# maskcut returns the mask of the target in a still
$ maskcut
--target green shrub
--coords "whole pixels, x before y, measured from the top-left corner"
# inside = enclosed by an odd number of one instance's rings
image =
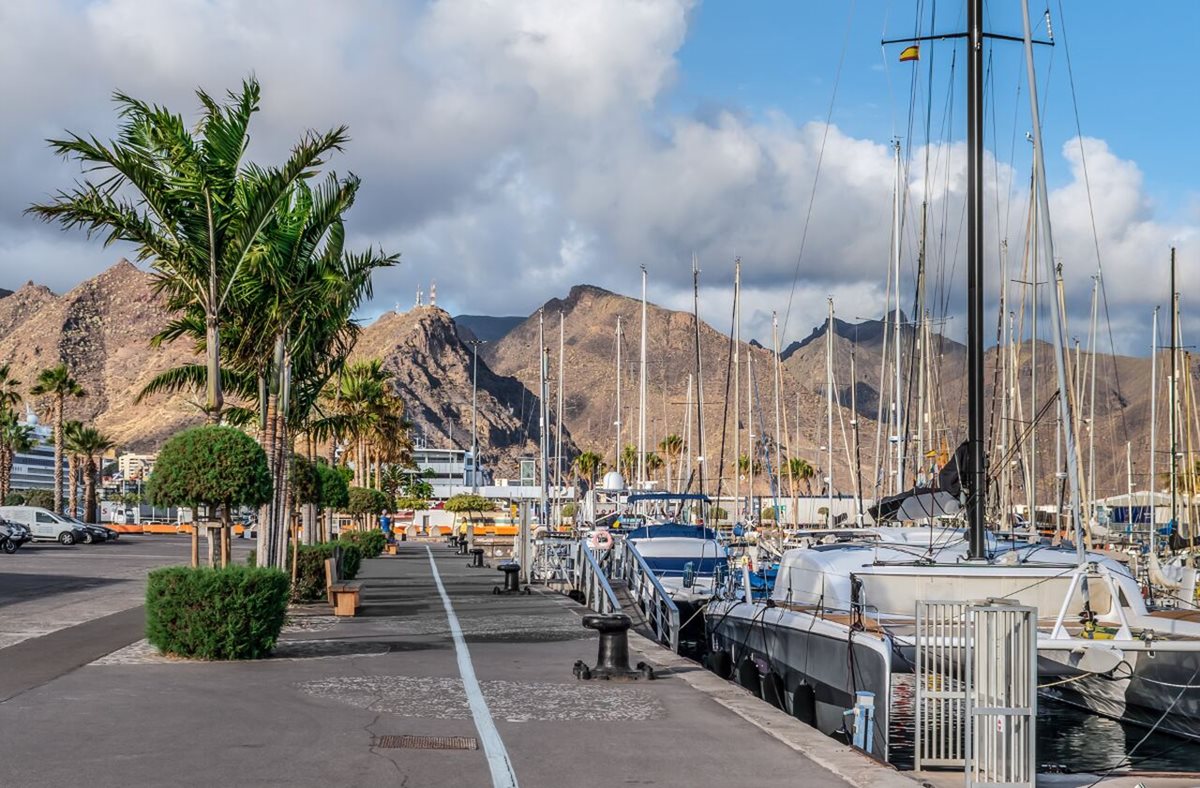
[[[275,569],[232,565],[222,569],[172,567],[155,570],[149,574],[146,599],[147,619],[146,634],[149,641],[162,652],[186,657],[217,660],[261,658],[267,656],[276,643],[284,622],[288,602],[289,580],[286,574]]]
[[[334,548],[340,548],[340,561],[339,574],[342,579],[350,580],[356,577],[360,567],[363,553],[359,546],[343,538],[337,541],[310,545],[300,545],[296,551],[297,559],[296,581],[292,591],[292,598],[297,601],[313,601],[325,598],[326,594],[325,560],[333,557]]]
[[[341,535],[341,541],[347,541],[358,546],[362,553],[362,558],[378,558],[383,552],[387,543],[387,536],[380,530],[370,529],[372,530],[347,532]]]
[[[348,502],[346,509],[348,513],[358,518],[368,515],[379,515],[391,508],[392,504],[388,496],[377,489],[357,487],[349,487]]]

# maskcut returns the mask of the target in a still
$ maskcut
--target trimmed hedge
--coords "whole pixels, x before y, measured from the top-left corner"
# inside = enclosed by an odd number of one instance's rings
[[[296,581],[292,591],[292,598],[297,601],[312,601],[326,598],[325,560],[333,557],[334,547],[340,548],[341,561],[340,566],[340,575],[342,579],[350,580],[355,578],[360,568],[363,554],[359,546],[343,539],[338,541],[308,545],[299,545],[296,552],[297,558]]]
[[[376,558],[382,555],[387,543],[387,538],[381,530],[371,529],[363,531],[350,531],[342,534],[340,540],[344,542],[348,541],[356,545],[361,549],[363,558]]]
[[[276,569],[231,565],[222,569],[175,567],[154,570],[149,574],[146,597],[147,621],[146,638],[163,653],[208,660],[257,659],[267,656],[273,648],[283,627],[289,596],[289,577]]]

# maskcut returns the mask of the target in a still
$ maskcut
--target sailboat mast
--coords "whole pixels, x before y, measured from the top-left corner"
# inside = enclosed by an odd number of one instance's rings
[[[1169,390],[1170,474],[1171,517],[1172,527],[1178,530],[1178,512],[1177,499],[1178,471],[1177,464],[1178,448],[1177,403],[1178,399],[1177,376],[1177,331],[1178,299],[1176,291],[1176,275],[1175,250],[1172,246],[1170,269],[1170,297],[1172,311],[1170,317],[1170,385]]]
[[[893,401],[894,409],[893,424],[895,431],[894,438],[896,449],[896,457],[894,491],[897,495],[904,490],[904,434],[902,392],[901,302],[900,273],[901,239],[902,177],[901,146],[897,138],[893,143],[895,163],[892,241],[892,256],[895,300],[894,311],[894,386]]]
[[[1034,67],[1031,29],[1028,0],[1022,0],[1022,9],[1028,90],[1030,105],[1037,187],[1044,243],[1043,249],[1052,280],[1057,278],[1050,216],[1037,91],[1037,82]],[[1070,403],[1066,396],[1059,396],[1059,407],[1067,466],[1070,513],[1074,528],[1077,556],[1082,564],[1086,557],[1084,536],[1080,510],[1080,483],[1077,452]],[[1066,361],[1064,354],[1066,332],[1064,311],[1060,302],[1054,311],[1054,352],[1058,388],[1064,395],[1067,390]],[[982,0],[971,0],[971,6],[978,17]],[[974,470],[979,482],[983,482],[984,469],[978,465]],[[977,121],[982,122],[982,102],[980,101]],[[971,165],[982,169],[982,157]],[[979,402],[980,422],[982,427],[982,397]],[[982,363],[980,364],[980,386],[982,383]],[[982,347],[979,346],[980,360],[982,362]],[[982,64],[981,49],[977,56]],[[983,225],[979,224],[981,240]],[[982,501],[978,509],[982,516]],[[976,295],[982,299],[982,290]]]
[[[556,500],[561,506],[561,501],[563,482],[563,456],[562,451],[564,399],[564,378],[565,318],[564,313],[560,310],[560,323],[558,361],[558,379],[557,404],[555,418],[556,440],[555,451],[556,487],[555,496]]]
[[[622,345],[622,335],[621,316],[617,315],[616,338],[616,418],[615,425],[616,440],[614,460],[616,470],[620,474],[622,454]]]
[[[697,256],[693,253],[693,283],[696,373],[697,396],[696,401],[697,413],[697,431],[699,454],[697,458],[698,470],[699,494],[704,495],[706,491],[705,477],[706,465],[706,451],[704,413],[703,380],[703,369],[701,352],[698,289],[699,272]]]
[[[646,484],[646,434],[647,378],[647,274],[645,266],[642,266],[642,287],[639,374],[639,408],[637,449],[638,453],[637,464],[637,485],[639,490],[644,489]]]
[[[968,156],[967,185],[967,264],[968,402],[968,467],[970,471],[968,509],[969,559],[979,560],[986,558],[985,533],[986,477],[984,443],[983,267],[984,263],[983,234],[983,211],[984,203],[983,180],[983,26],[982,0],[967,0],[968,37],[967,42],[967,134]]]
[[[539,377],[540,425],[539,431],[541,472],[540,477],[540,517],[539,524],[543,527],[549,527],[549,480],[548,457],[549,450],[548,431],[549,399],[548,362],[548,351],[545,345],[544,328],[544,313],[539,310]]]
[[[827,527],[832,527],[833,521],[833,412],[834,404],[833,349],[834,313],[832,296],[828,300],[828,313],[826,331],[826,380],[827,428],[826,445],[827,453],[826,464],[827,508]]]
[[[741,511],[740,489],[741,474],[740,465],[741,452],[740,435],[741,412],[740,407],[740,377],[741,355],[740,324],[741,320],[740,281],[741,262],[740,257],[735,259],[734,306],[734,346],[733,350],[734,374],[733,390],[735,399],[733,411],[734,417],[734,497],[733,516],[736,523]]]
[[[779,356],[778,322],[776,312],[772,311],[773,368],[773,374],[775,430],[774,440],[775,444],[775,469],[772,475],[774,498],[778,498],[778,487],[782,472],[782,452],[780,396],[781,398],[781,372]],[[776,513],[777,523],[781,521],[778,510]]]
[[[1150,532],[1149,537],[1151,554],[1156,554],[1156,513],[1155,488],[1157,421],[1157,373],[1159,349],[1158,344],[1158,313],[1159,309],[1156,305],[1153,313],[1152,336],[1152,352],[1150,408],[1151,412],[1149,475],[1148,487],[1149,491]]]

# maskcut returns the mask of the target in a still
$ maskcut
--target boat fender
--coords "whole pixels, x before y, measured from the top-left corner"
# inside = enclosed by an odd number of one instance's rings
[[[755,695],[761,696],[761,675],[757,666],[749,656],[745,656],[738,664],[735,671],[735,680],[737,684]]]
[[[785,703],[786,701],[786,688],[783,680],[781,676],[773,671],[769,671],[762,679],[761,684],[761,696],[764,701],[777,708],[786,711]]]
[[[792,695],[792,714],[800,721],[815,727],[817,721],[816,714],[815,687],[802,680]]]
[[[708,669],[722,679],[729,679],[732,671],[732,662],[730,654],[724,650],[719,649],[708,653],[706,660]]]
[[[613,543],[613,538],[611,534],[608,530],[598,530],[593,532],[590,538],[590,545],[593,550],[606,551],[612,547]]]

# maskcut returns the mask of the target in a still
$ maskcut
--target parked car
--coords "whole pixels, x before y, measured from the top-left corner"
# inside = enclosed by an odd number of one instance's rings
[[[41,507],[23,506],[0,506],[0,519],[17,523],[29,529],[33,540],[57,541],[65,545],[72,545],[85,539],[86,531],[83,526]]]
[[[9,521],[0,520],[0,549],[9,554],[15,553],[19,547],[31,539],[31,531],[21,524]]]
[[[87,533],[83,539],[84,543],[92,543],[110,541],[116,541],[120,534],[115,530],[99,524],[91,523],[86,523],[75,517],[66,515],[61,516],[83,528]]]

